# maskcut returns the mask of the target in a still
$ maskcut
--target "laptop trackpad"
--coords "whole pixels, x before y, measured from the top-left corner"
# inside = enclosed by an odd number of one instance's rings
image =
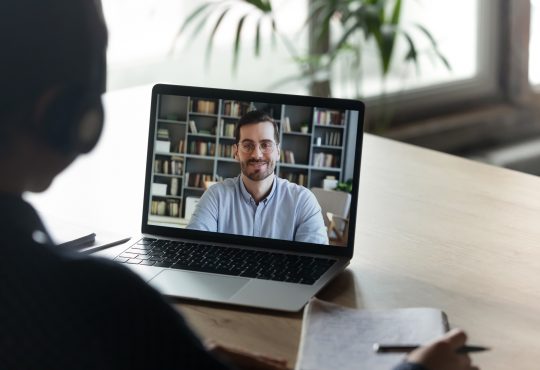
[[[246,284],[250,280],[246,278],[201,273],[189,271],[175,270],[164,270],[148,282],[164,295],[209,300],[227,300]]]

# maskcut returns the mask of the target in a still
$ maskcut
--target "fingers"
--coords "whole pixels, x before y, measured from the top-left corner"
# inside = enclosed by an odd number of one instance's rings
[[[463,330],[459,329],[452,329],[443,336],[442,341],[447,342],[453,350],[456,350],[461,347],[464,346],[467,340],[467,336]]]
[[[460,368],[464,369],[468,369],[471,367],[472,363],[472,362],[469,356],[465,354],[461,354],[463,355],[457,355],[459,359],[458,361],[459,361]]]

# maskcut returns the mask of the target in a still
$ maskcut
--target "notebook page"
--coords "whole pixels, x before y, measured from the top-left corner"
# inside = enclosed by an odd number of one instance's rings
[[[398,344],[423,344],[443,334],[447,329],[446,315],[442,311],[431,308],[409,308],[385,310],[359,310],[346,308],[319,300],[314,299],[305,307],[302,330],[302,334],[296,370],[324,370],[328,369],[353,370],[367,369],[372,370],[389,370],[405,358],[403,354],[378,354],[373,351],[373,343]]]

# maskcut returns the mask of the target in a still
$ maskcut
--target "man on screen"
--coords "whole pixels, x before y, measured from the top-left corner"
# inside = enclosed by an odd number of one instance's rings
[[[251,111],[241,117],[235,129],[234,157],[240,164],[241,173],[238,177],[226,180],[210,187],[203,195],[190,221],[188,228],[200,230],[322,244],[328,244],[328,238],[320,206],[311,191],[303,187],[276,176],[274,172],[280,153],[278,128],[273,119],[262,111]]]

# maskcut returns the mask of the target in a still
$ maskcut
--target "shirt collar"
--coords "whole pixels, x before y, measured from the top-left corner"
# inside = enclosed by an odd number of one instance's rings
[[[247,190],[242,180],[242,175],[238,175],[238,181],[240,185],[240,191],[245,201],[250,204],[256,204],[256,203],[249,192]],[[260,202],[266,205],[268,202],[274,195],[276,191],[278,178],[277,176],[274,176],[274,180],[272,184],[271,190],[268,196]]]

